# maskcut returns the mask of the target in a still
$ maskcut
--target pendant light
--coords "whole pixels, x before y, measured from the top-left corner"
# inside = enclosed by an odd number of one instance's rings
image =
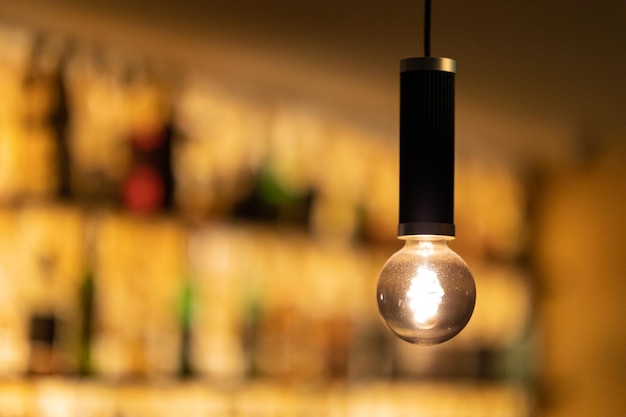
[[[455,229],[453,220],[454,202],[454,82],[456,63],[450,58],[430,57],[430,0],[425,0],[424,41],[425,56],[401,60],[400,91],[400,191],[398,237],[406,242],[404,247],[393,255],[383,266],[377,286],[377,301],[380,315],[388,328],[400,338],[417,345],[433,345],[449,340],[460,332],[468,322],[474,309],[476,292],[472,274],[463,259],[448,247],[448,242],[454,239]]]

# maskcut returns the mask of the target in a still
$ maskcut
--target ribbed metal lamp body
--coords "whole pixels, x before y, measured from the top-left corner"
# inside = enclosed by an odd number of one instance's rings
[[[400,101],[400,193],[398,236],[420,235],[436,235],[455,236],[454,223],[454,101],[455,61],[448,58],[423,57],[401,60]]]

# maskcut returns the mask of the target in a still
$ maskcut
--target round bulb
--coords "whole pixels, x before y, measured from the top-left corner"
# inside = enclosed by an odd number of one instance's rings
[[[448,247],[447,242],[453,237],[443,236],[420,235],[400,237],[406,240],[404,247],[393,255],[383,266],[377,286],[377,301],[380,314],[387,327],[400,338],[417,345],[434,345],[449,340],[460,332],[468,322],[474,309],[476,293],[474,280],[470,271],[463,259]]]

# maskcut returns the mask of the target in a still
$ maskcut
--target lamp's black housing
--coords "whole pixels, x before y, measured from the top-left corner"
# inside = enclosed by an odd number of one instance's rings
[[[453,218],[454,201],[454,81],[456,69],[456,62],[450,58],[421,57],[401,60],[400,105],[400,191],[398,236],[417,235],[436,235],[455,236],[455,230]]]

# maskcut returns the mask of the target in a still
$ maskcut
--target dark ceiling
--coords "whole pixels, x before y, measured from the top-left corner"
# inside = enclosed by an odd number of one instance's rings
[[[422,55],[422,1],[369,2],[349,0],[310,0],[288,1],[221,0],[217,1],[183,0],[176,1],[32,0],[21,2],[0,0],[0,20],[30,25],[97,42],[102,42],[208,71],[226,77],[260,83],[271,90],[317,101],[391,130],[397,122],[398,70],[400,58]],[[532,161],[562,162],[591,145],[600,147],[626,140],[626,31],[626,2],[622,0],[484,1],[438,0],[433,2],[432,55],[453,57],[458,61],[457,90],[457,135],[461,147],[492,150],[500,154]]]

